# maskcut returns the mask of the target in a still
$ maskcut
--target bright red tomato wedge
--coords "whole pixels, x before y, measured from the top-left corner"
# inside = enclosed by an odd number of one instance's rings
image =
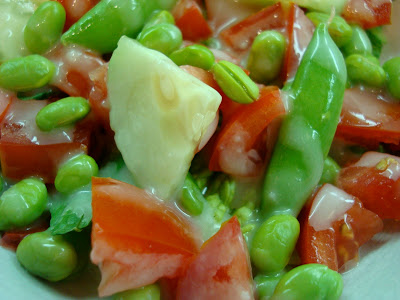
[[[203,245],[199,253],[195,256],[178,282],[177,295],[177,299],[182,300],[186,299],[190,300],[194,299],[201,300],[220,300],[222,295],[224,299],[254,299],[254,294],[251,267],[247,247],[242,234],[239,223],[236,217],[234,217],[222,225],[221,229]]]
[[[145,191],[128,184],[108,178],[92,178],[92,206],[93,210],[92,249],[91,258],[94,263],[99,265],[102,275],[102,280],[99,287],[99,296],[107,296],[123,290],[136,288],[153,283],[159,279],[165,277],[171,278],[179,276],[183,271],[188,260],[198,252],[199,241],[195,230],[186,218],[172,206],[165,203]]]
[[[391,23],[391,14],[392,0],[349,0],[346,5],[341,15],[350,23],[355,23],[360,25],[366,29],[374,27],[383,25],[387,25]]]

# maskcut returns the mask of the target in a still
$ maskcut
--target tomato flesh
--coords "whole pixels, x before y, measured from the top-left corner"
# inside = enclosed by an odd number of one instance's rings
[[[344,9],[342,15],[349,23],[355,23],[361,25],[365,29],[371,28],[384,25],[389,25],[391,21],[391,14],[392,0],[349,0],[346,4]]]

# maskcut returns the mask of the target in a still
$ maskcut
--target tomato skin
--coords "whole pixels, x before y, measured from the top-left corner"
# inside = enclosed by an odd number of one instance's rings
[[[361,25],[365,29],[367,29],[383,25],[389,25],[391,22],[391,12],[392,2],[389,0],[349,0],[346,5],[341,15],[350,23],[355,23]]]
[[[178,282],[177,295],[177,300],[191,299],[206,300],[221,299],[221,294],[226,299],[254,299],[254,295],[251,268],[247,247],[240,229],[240,225],[237,218],[233,217],[222,225],[221,229],[212,237],[204,243],[198,255],[196,255],[186,269],[185,273]]]

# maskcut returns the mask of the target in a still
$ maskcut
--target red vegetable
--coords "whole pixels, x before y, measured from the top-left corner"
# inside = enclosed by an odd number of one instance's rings
[[[387,25],[391,23],[391,14],[392,0],[349,0],[346,5],[341,15],[350,23],[356,23],[360,25],[365,29],[383,25]]]
[[[99,0],[78,0],[80,1],[72,0],[56,0],[59,2],[63,5],[66,11],[66,22],[64,28],[64,30],[66,30],[73,24],[77,21],[87,12],[99,2]]]

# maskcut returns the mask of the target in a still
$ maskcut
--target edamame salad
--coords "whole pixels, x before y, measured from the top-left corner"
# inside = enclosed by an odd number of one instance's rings
[[[15,268],[47,283],[55,298],[104,297],[111,299],[275,299],[350,299],[378,295],[394,299],[399,290],[382,280],[379,287],[348,280],[368,263],[376,252],[390,244],[392,256],[400,231],[400,47],[393,35],[398,25],[392,24],[400,10],[398,2],[389,0],[280,0],[0,0],[0,245],[10,250]],[[396,262],[385,256],[387,269],[382,277],[389,281]],[[74,284],[83,286],[87,280],[97,287],[85,286],[86,294],[78,296]],[[65,282],[69,287],[62,296],[54,296]],[[350,292],[355,285],[362,286],[362,292]],[[11,291],[7,299],[19,299]]]

